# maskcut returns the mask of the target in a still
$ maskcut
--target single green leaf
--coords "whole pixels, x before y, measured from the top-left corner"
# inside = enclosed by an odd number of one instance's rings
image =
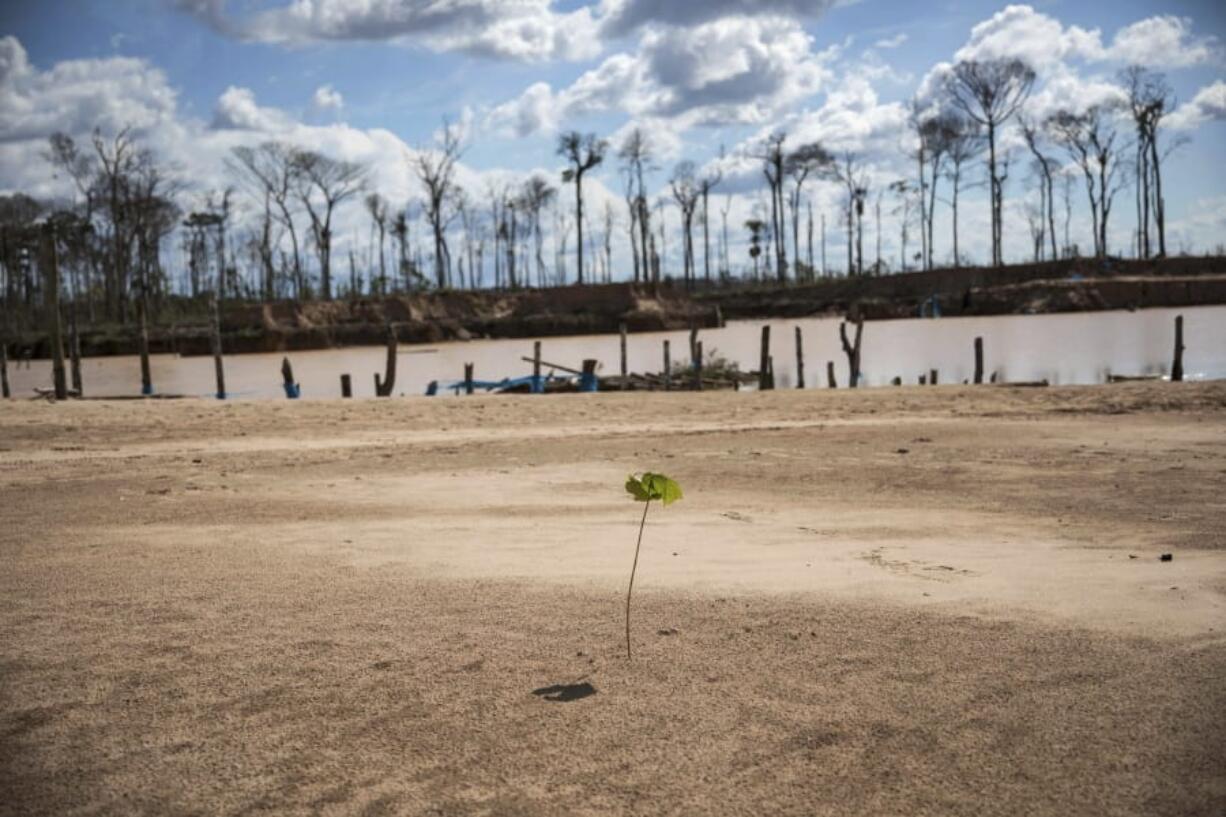
[[[627,479],[625,486],[626,491],[632,495],[636,500],[646,502],[653,498],[650,494],[647,487],[642,480],[630,474]]]
[[[682,492],[680,486],[672,479],[662,474],[646,472],[638,481],[642,488],[646,498],[639,497],[643,502],[652,499],[658,499],[666,506],[682,498]]]

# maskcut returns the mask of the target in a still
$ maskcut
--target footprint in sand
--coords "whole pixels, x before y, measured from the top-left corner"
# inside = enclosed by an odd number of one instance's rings
[[[726,511],[721,513],[721,516],[732,520],[741,522],[752,523],[753,520],[747,516],[734,511]]]

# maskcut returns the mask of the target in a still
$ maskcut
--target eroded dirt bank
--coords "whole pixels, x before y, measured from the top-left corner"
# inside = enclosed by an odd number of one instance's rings
[[[1226,637],[1226,383],[1016,390],[995,388],[626,395],[295,403],[0,403],[0,813],[340,813],[1219,814],[1226,805]],[[643,467],[668,471],[686,487],[686,500],[649,517],[635,609],[633,665],[623,657],[621,603],[638,517],[620,482]],[[557,703],[533,690],[589,682],[597,694]]]

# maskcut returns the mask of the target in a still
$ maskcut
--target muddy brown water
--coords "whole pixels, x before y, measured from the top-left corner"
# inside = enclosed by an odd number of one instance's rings
[[[984,337],[986,373],[1007,381],[1047,380],[1054,385],[1103,383],[1109,375],[1167,375],[1171,364],[1176,314],[1185,318],[1185,378],[1190,379],[1226,378],[1226,305],[1191,308],[1038,315],[876,321],[865,324],[862,357],[864,385],[885,387],[895,376],[910,384],[935,367],[941,383],[959,383],[974,376],[973,340]],[[352,347],[317,351],[231,355],[224,358],[228,396],[237,399],[284,399],[280,373],[282,356],[289,356],[304,399],[340,397],[340,374],[351,374],[355,397],[374,397],[373,374],[384,370],[384,347]],[[761,326],[772,326],[771,350],[779,389],[797,384],[794,326],[802,328],[806,387],[826,387],[826,361],[834,361],[839,387],[847,385],[847,362],[840,345],[837,318],[735,321],[723,328],[700,331],[706,356],[726,357],[746,371],[758,369]],[[446,386],[462,379],[465,363],[474,363],[474,378],[493,381],[530,375],[532,366],[519,358],[533,355],[533,338],[460,342],[400,347],[395,394],[407,396],[422,395],[431,381],[438,381],[447,396]],[[153,384],[158,393],[208,397],[215,392],[212,358],[159,355],[152,357]],[[542,338],[542,359],[578,369],[584,357],[599,359],[603,375],[619,372],[619,338],[615,334]],[[139,394],[140,367],[136,356],[84,359],[82,367],[85,392],[91,397]],[[670,340],[673,363],[689,360],[687,331],[631,334],[627,342],[630,371],[662,371],[662,340]],[[27,368],[11,360],[9,373],[15,397],[23,397],[51,384],[51,361],[35,360]]]

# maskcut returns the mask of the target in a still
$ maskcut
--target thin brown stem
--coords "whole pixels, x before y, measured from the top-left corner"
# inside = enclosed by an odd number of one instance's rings
[[[631,660],[630,616],[631,598],[644,527],[648,509],[650,505],[650,499],[645,502],[643,515],[641,521],[629,585],[626,603],[626,637],[627,659]]]

